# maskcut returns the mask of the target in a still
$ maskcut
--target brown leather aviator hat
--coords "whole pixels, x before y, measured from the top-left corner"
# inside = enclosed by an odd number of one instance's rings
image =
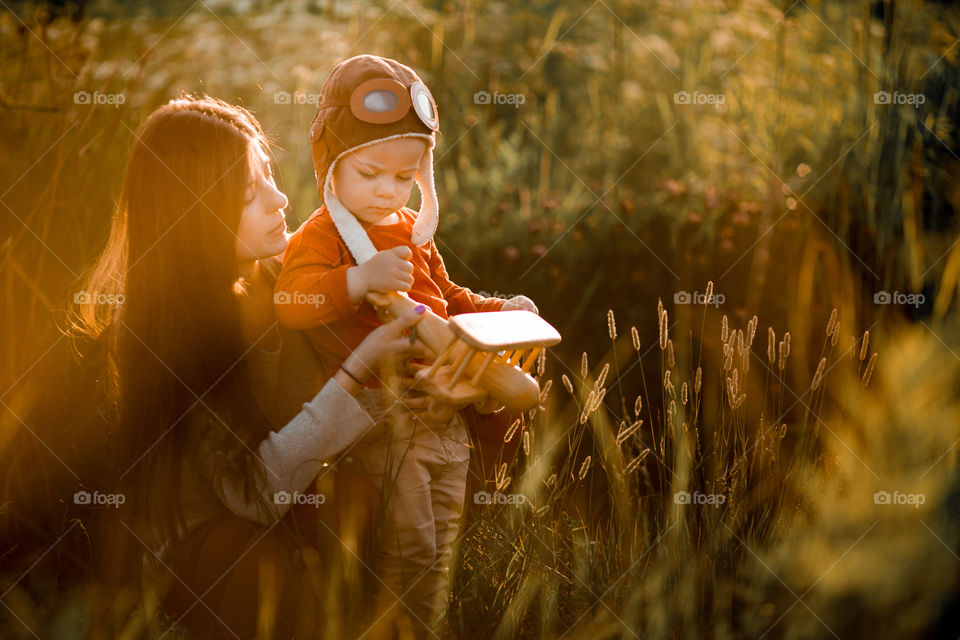
[[[318,110],[310,129],[313,160],[320,195],[340,233],[358,263],[371,257],[372,244],[358,221],[338,200],[332,190],[332,175],[337,161],[347,154],[360,148],[393,138],[412,137],[425,139],[429,146],[422,159],[416,179],[421,195],[421,207],[412,232],[412,243],[422,245],[432,238],[438,224],[438,205],[433,173],[433,151],[439,127],[437,106],[428,88],[411,68],[392,59],[364,54],[347,59],[336,65],[323,85]]]

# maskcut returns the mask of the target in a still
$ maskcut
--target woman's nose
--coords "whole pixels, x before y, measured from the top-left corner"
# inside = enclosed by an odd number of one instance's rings
[[[272,193],[273,199],[276,204],[275,209],[284,209],[289,205],[288,199],[284,193],[278,189],[274,187],[272,189]]]

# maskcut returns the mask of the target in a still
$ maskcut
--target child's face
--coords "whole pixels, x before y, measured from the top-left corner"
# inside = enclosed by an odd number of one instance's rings
[[[360,220],[369,223],[376,223],[406,205],[410,197],[421,158],[427,150],[427,141],[416,138],[398,138],[377,143],[347,154],[336,163],[332,177],[334,193],[347,210]]]
[[[249,151],[250,165],[249,180],[244,196],[244,207],[237,232],[236,249],[239,261],[250,261],[269,257],[282,253],[287,244],[286,225],[283,211],[289,203],[286,197],[277,187],[272,172],[269,159],[259,143],[251,142]]]

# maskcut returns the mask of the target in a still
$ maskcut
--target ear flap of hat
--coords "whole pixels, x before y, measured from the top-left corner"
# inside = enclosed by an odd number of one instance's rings
[[[433,145],[432,141],[421,160],[416,180],[421,193],[421,204],[418,216],[412,228],[411,241],[417,246],[425,244],[433,237],[438,225],[438,201],[435,184],[433,168]]]
[[[309,133],[309,139],[315,176],[319,193],[322,199],[324,187],[322,182],[329,159],[329,149],[324,139],[325,127],[324,121],[319,112],[311,125]]]
[[[324,120],[320,111],[318,111],[311,125],[309,141],[312,143],[318,143],[325,128]]]

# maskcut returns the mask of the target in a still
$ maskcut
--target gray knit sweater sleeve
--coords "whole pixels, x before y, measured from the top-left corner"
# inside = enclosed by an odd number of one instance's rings
[[[346,391],[335,379],[331,378],[310,402],[303,404],[301,411],[280,430],[271,432],[258,445],[256,464],[262,467],[262,481],[250,494],[250,500],[245,499],[245,482],[242,475],[219,471],[217,465],[211,463],[216,457],[216,451],[211,450],[212,442],[201,437],[195,453],[209,463],[201,465],[221,502],[233,513],[246,519],[270,525],[283,516],[292,504],[289,498],[297,492],[304,492],[319,472],[324,461],[342,452],[373,426],[374,422],[353,396]]]

